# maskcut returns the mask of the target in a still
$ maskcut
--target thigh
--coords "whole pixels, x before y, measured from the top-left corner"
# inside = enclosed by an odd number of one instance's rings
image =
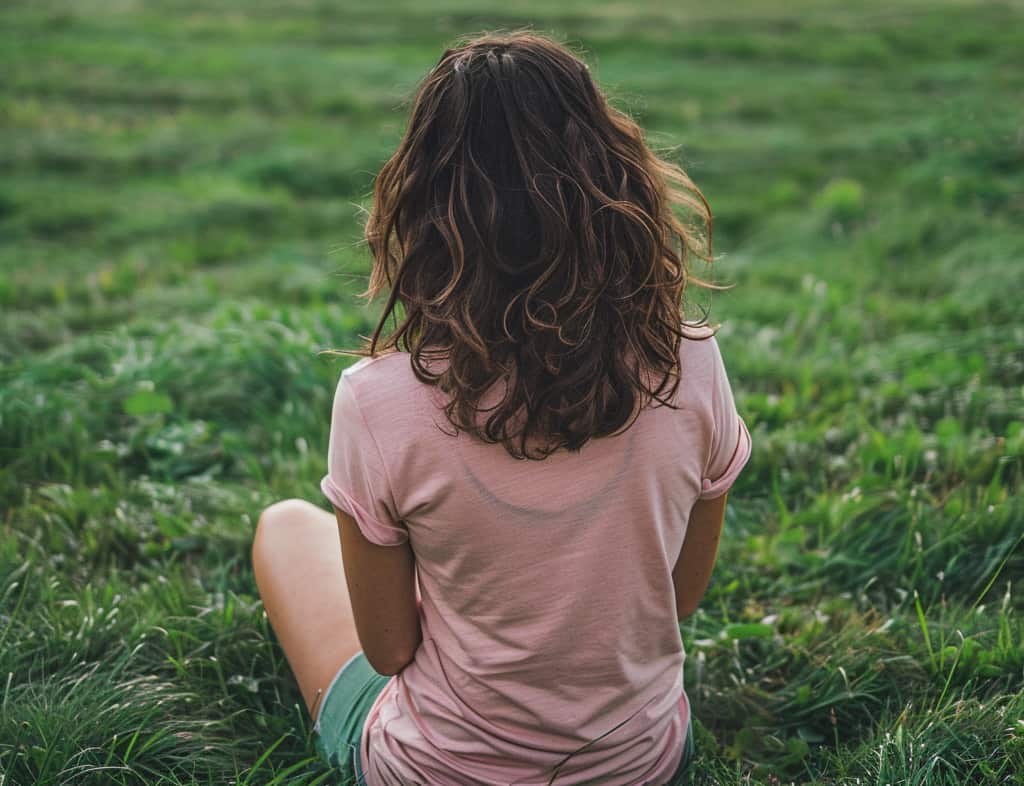
[[[334,516],[303,500],[288,500],[271,506],[261,515],[252,549],[253,565],[259,591],[269,620],[297,681],[307,707],[314,718],[318,715],[321,696],[341,667],[361,650],[357,634],[344,571],[337,522]]]

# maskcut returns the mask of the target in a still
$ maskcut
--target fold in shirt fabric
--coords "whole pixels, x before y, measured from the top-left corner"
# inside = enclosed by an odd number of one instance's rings
[[[679,629],[672,576],[695,500],[719,497],[729,490],[751,455],[751,437],[737,409],[717,342],[708,328],[690,328],[680,347],[681,380],[671,407],[647,405],[629,429],[612,436],[589,441],[576,455],[561,450],[542,461],[516,460],[500,444],[486,444],[450,424],[442,413],[442,392],[416,379],[406,351],[362,359],[341,373],[334,400],[326,475],[320,487],[331,502],[352,517],[368,540],[383,546],[410,543],[416,559],[422,642],[412,662],[385,685],[365,721],[360,752],[368,786],[452,785],[553,786],[664,784],[681,761],[690,709],[683,683],[684,652]],[[499,402],[492,388],[481,407]]]

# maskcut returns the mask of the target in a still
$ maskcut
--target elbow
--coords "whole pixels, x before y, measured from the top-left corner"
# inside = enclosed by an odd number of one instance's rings
[[[394,676],[404,670],[415,658],[415,654],[423,638],[419,637],[412,648],[403,648],[397,656],[393,650],[384,655],[377,655],[364,651],[367,660],[373,669],[382,676]]]
[[[387,666],[371,663],[371,665],[376,673],[383,676],[393,676],[400,671]]]
[[[699,607],[699,603],[695,604],[690,604],[683,606],[677,605],[677,618],[680,623],[687,618],[694,614]]]
[[[362,640],[364,654],[371,667],[379,674],[383,676],[394,676],[406,668],[415,658],[416,653],[423,642],[423,637],[420,619],[418,615],[414,619],[415,630],[410,627],[409,635],[403,636],[388,636],[389,630],[385,628],[385,635],[378,640],[369,638]]]
[[[388,660],[371,659],[366,657],[374,671],[383,676],[393,676],[398,674],[402,671],[413,661],[413,657],[402,659],[386,659]]]

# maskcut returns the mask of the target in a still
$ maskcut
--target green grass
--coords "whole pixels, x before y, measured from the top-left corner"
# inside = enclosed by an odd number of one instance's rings
[[[1024,99],[1024,10],[1019,3],[559,3],[270,2],[129,4],[86,1],[4,4],[0,24],[0,784],[313,784],[333,782],[333,773],[317,761],[298,690],[262,612],[248,558],[257,511],[280,496],[320,497],[331,393],[341,365],[316,353],[370,333],[380,306],[359,302],[369,264],[358,234],[372,179],[403,133],[407,94],[456,35],[526,25],[585,47],[594,77],[646,128],[650,143],[687,168],[715,209],[716,277],[737,287],[713,298],[691,292],[691,304],[710,302],[739,406],[754,436],[753,458],[731,494],[718,565],[702,610],[682,624],[697,738],[696,783],[939,784],[1019,783],[1024,767],[1024,501]]]

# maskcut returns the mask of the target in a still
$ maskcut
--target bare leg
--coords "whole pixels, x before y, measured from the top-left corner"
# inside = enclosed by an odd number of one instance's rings
[[[257,586],[271,625],[283,649],[311,716],[316,720],[322,699],[318,694],[325,692],[336,673],[361,647],[356,630],[343,566],[337,522],[334,516],[303,500],[286,500],[272,505],[261,514],[252,548],[253,564]]]

